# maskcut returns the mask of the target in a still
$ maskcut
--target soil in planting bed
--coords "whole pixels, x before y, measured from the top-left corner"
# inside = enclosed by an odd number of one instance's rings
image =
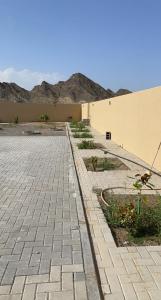
[[[65,124],[61,122],[56,122],[58,123],[52,122],[35,122],[31,123],[20,123],[16,124],[12,123],[0,123],[0,136],[62,136],[66,135],[66,133]]]
[[[137,195],[126,195],[120,194],[122,195],[110,194],[107,190],[103,194],[104,200],[111,206],[107,207],[101,202],[99,195],[98,199],[101,205],[103,212],[110,227],[117,246],[136,246],[143,245],[141,246],[157,245],[161,245],[161,232],[153,233],[149,232],[148,226],[153,226],[155,222],[160,223],[158,218],[161,218],[161,211],[160,207],[161,207],[160,203],[161,199],[159,195],[141,195],[141,211],[142,215],[140,217],[141,223],[139,227],[141,231],[144,227],[144,232],[140,231],[140,234],[136,233],[135,228],[135,222],[128,227],[128,225],[124,226],[125,225],[124,221],[127,221],[127,217],[130,222],[132,222],[130,218],[134,218],[133,209],[136,209],[137,201]],[[148,208],[152,209],[150,214],[149,212],[149,218],[152,218],[152,222],[143,217],[146,213]],[[118,216],[118,206],[119,208],[119,212],[122,217],[122,225],[120,225],[120,221],[117,220],[116,213]],[[115,206],[109,215],[108,211],[110,208]],[[152,213],[153,209],[155,212],[154,216]],[[155,216],[157,210],[158,210],[156,219]],[[114,217],[110,218],[112,214]]]
[[[129,170],[129,169],[120,159],[116,158],[105,158],[95,157],[92,157],[88,158],[84,158],[84,161],[87,171],[99,172],[111,170]]]

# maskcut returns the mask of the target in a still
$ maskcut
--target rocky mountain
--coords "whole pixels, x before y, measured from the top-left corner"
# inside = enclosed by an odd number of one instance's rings
[[[115,94],[115,96],[120,96],[125,95],[130,93],[132,92],[126,89],[119,89]]]
[[[21,87],[14,83],[7,83],[3,82],[2,84],[0,81],[0,101],[6,101],[19,102],[23,103],[31,101],[30,100],[30,92]]]
[[[101,86],[80,73],[76,73],[71,76],[68,80],[64,81],[60,81],[56,84],[52,85],[44,81],[39,85],[35,86],[30,92],[20,87],[14,83],[0,83],[0,101],[8,101],[26,103],[30,102],[31,103],[72,103],[89,102],[113,97],[118,96],[125,94],[130,93],[130,91],[123,89],[118,90],[116,93],[109,89],[105,89]]]

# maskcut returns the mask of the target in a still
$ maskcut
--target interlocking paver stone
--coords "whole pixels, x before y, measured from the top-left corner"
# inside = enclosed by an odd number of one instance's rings
[[[21,276],[19,277],[15,277],[14,284],[12,286],[11,294],[21,294],[23,291],[25,280],[25,276]]]
[[[9,294],[11,287],[10,285],[6,285],[4,286],[0,286],[0,295]]]
[[[81,288],[89,290],[86,271],[88,268],[84,265],[88,262],[86,258],[90,256],[90,269],[95,279],[95,272],[85,220],[71,149],[68,137],[63,136],[59,137],[6,137],[4,136],[0,138],[0,285],[0,299],[44,300],[51,299],[74,299],[74,294],[78,298]],[[98,280],[94,279],[94,283],[92,288],[100,300],[97,281]],[[84,292],[83,299],[94,299]],[[86,234],[86,240],[83,239]]]

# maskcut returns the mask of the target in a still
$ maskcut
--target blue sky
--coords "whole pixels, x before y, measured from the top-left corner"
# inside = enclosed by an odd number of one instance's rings
[[[38,83],[43,79],[53,83],[59,80],[67,79],[73,73],[80,72],[86,75],[106,88],[110,88],[115,90],[122,87],[137,91],[143,89],[161,85],[161,0],[0,0],[0,81],[15,81],[22,86],[29,88]]]

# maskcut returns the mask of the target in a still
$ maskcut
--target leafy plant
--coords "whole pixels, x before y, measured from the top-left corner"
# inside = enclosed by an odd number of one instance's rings
[[[85,126],[83,122],[72,121],[71,123],[70,121],[70,128],[74,128],[80,131],[84,131],[82,130],[85,129],[86,126]]]
[[[71,123],[70,121],[70,126],[71,128],[75,128],[78,127],[78,122],[76,121],[72,121]]]
[[[97,147],[97,146],[93,141],[89,141],[83,140],[82,142],[78,144],[78,148],[81,149],[96,149]]]
[[[133,227],[135,222],[136,216],[136,212],[134,204],[131,201],[130,203],[126,203],[125,205],[119,207],[120,221],[120,225],[124,227],[130,227],[131,229],[132,225]]]
[[[108,202],[109,206],[107,207],[102,207],[105,216],[110,226],[118,228],[118,227],[122,227],[127,229],[131,237],[138,238],[146,236],[151,236],[155,235],[157,236],[161,236],[161,200],[159,195],[158,202],[154,207],[149,206],[147,202],[143,202],[142,210],[141,211],[138,215],[137,210],[135,204],[135,200],[133,204],[133,202],[126,202],[126,201],[122,204],[114,200],[117,200],[110,195],[108,199]]]
[[[135,178],[131,177],[129,177],[135,180],[133,184],[134,189],[136,189],[138,193],[137,202],[137,213],[139,216],[141,212],[142,200],[142,196],[141,198],[142,192],[142,190],[145,186],[152,190],[154,187],[155,186],[151,183],[149,181],[152,175],[151,172],[148,171],[142,175],[141,174],[137,174],[136,173]],[[137,178],[139,179],[136,179]]]
[[[49,120],[49,116],[47,114],[43,114],[40,116],[40,120],[44,122],[47,122]]]
[[[119,227],[120,225],[121,220],[120,218],[119,211],[119,207],[116,202],[117,201],[112,201],[110,202],[109,200],[109,206],[107,207],[102,206],[102,209],[107,220],[108,224],[114,227]]]
[[[112,198],[114,197],[109,197],[108,202],[109,206],[103,209],[105,216],[109,224],[115,227],[130,227],[134,226],[136,216],[136,212],[134,204],[132,202],[128,202],[124,204],[120,205],[116,200]]]
[[[109,160],[106,158],[105,158],[103,162],[103,169],[106,170],[112,170],[117,168],[117,166]]]
[[[75,138],[93,138],[93,135],[88,133],[84,133],[86,132],[82,133],[76,133],[72,136]]]
[[[137,214],[133,228],[130,230],[133,235],[134,236],[138,237],[146,235],[151,235],[160,234],[161,232],[161,202],[155,207],[147,207],[149,206],[144,207],[144,208],[139,215]]]
[[[77,133],[82,132],[89,132],[91,131],[87,128],[82,128],[81,130],[78,126],[78,128],[74,128],[70,130],[75,133],[75,132],[79,132]]]
[[[85,127],[84,123],[80,122],[79,121],[78,126],[79,130],[82,131]]]
[[[84,132],[84,133],[81,134],[81,138],[93,138],[93,135],[89,133]]]

